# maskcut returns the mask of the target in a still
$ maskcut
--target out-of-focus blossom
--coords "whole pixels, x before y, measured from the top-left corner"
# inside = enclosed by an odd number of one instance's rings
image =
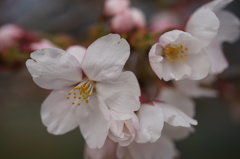
[[[136,132],[139,128],[139,121],[135,113],[121,113],[113,111],[110,110],[111,122],[109,134],[108,136],[114,141],[120,143],[118,144],[122,146],[126,146],[128,145],[134,140]]]
[[[178,81],[174,81],[174,83],[177,89],[181,92],[190,97],[217,97],[218,95],[218,91],[210,88],[203,87],[200,85],[209,85],[213,83],[215,79],[216,76],[212,75],[208,75],[207,77],[201,80],[197,81],[186,79]]]
[[[112,18],[110,23],[112,30],[118,33],[124,33],[130,31],[135,28],[141,28],[145,26],[146,24],[146,20],[144,15],[142,11],[136,8],[130,8],[118,14]]]
[[[164,33],[159,39],[159,42],[153,45],[149,53],[149,59],[152,69],[161,80],[162,78],[166,81],[174,79],[179,80],[187,78],[194,80],[198,80],[202,79],[208,75],[210,67],[210,60],[206,51],[205,48],[202,47],[201,42],[190,34],[189,33],[177,30]]]
[[[147,143],[141,144],[134,142],[132,142],[129,146],[125,147],[123,147],[119,146],[117,150],[117,157],[121,159],[172,159],[178,156],[178,152],[172,140],[164,135],[162,135],[156,142],[152,143]]]
[[[87,146],[89,145],[85,145],[84,155],[84,159],[117,159],[116,153],[117,149],[117,143],[113,142],[111,139],[107,138],[105,143],[104,143],[103,147],[99,148],[92,149]]]
[[[132,113],[138,110],[140,106],[139,98],[140,94],[139,86],[136,78],[133,73],[128,71],[122,72],[123,67],[130,54],[130,49],[129,45],[125,39],[121,39],[119,35],[115,34],[110,34],[100,38],[93,43],[87,48],[86,53],[84,49],[79,49],[79,54],[84,54],[84,56],[75,56],[76,48],[73,53],[68,53],[62,50],[56,48],[44,49],[36,51],[31,54],[31,59],[26,62],[27,67],[32,76],[35,83],[41,87],[47,89],[54,89],[42,104],[41,113],[42,121],[50,133],[58,135],[63,134],[79,126],[83,136],[90,148],[101,148],[103,145],[107,137],[110,125],[110,116],[109,109],[121,113]],[[83,59],[79,59],[79,57],[83,57]],[[84,77],[82,71],[83,71],[85,76]]]
[[[123,33],[127,32],[133,28],[134,26],[134,24],[131,12],[130,10],[124,10],[126,11],[119,13],[121,14],[118,14],[112,18],[110,23],[112,30],[118,33]]]
[[[5,47],[7,47],[15,44],[17,40],[23,36],[24,34],[24,30],[18,26],[14,24],[6,24],[0,27],[0,50],[4,48]]]
[[[162,88],[160,93],[157,98],[158,99],[167,103],[175,107],[180,110],[188,116],[192,118],[195,116],[195,106],[193,100],[187,96],[183,94],[179,91],[177,89],[164,87],[165,88]],[[175,127],[170,125],[166,123],[164,126],[163,130],[163,134],[165,134],[169,137],[175,140],[180,140],[186,138],[189,134],[190,133],[194,131],[194,128],[192,127],[185,127],[179,126],[181,127]]]
[[[178,126],[185,127],[191,127],[191,125],[197,125],[197,121],[191,118],[179,109],[167,103],[156,102],[152,102],[152,104],[142,104],[138,112],[137,111],[137,115],[139,119],[140,127],[137,133],[135,140],[138,143],[145,143],[150,142],[152,143],[157,141],[161,135],[161,132],[164,126],[164,122],[174,127],[180,127]]]
[[[180,24],[180,22],[179,17],[175,14],[171,12],[164,12],[160,13],[156,15],[151,19],[150,24],[150,31],[155,32],[159,32],[164,31],[168,29],[176,26]]]
[[[239,37],[240,33],[240,23],[238,18],[233,14],[228,11],[221,10],[228,4],[234,0],[215,0],[208,3],[199,8],[190,18],[186,26],[186,31],[190,33],[201,40],[203,44],[207,48],[211,61],[211,73],[215,74],[220,73],[228,67],[228,63],[225,57],[221,46],[223,42],[227,42],[232,43],[236,41]]]
[[[57,48],[57,46],[56,46],[50,41],[46,39],[42,39],[41,41],[32,43],[31,45],[30,43],[30,49],[32,49],[34,51],[39,50],[45,48]]]
[[[144,13],[140,10],[137,8],[132,8],[130,9],[133,21],[134,27],[138,28],[142,28],[145,27],[146,23],[146,19]]]
[[[103,8],[104,15],[109,16],[115,16],[115,15],[120,13],[126,10],[126,8],[127,10],[130,4],[130,1],[128,0],[105,0]]]

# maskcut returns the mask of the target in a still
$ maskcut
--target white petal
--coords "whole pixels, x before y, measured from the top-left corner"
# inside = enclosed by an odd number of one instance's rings
[[[32,76],[35,83],[41,87],[47,89],[59,89],[64,87],[65,86],[70,86],[77,83],[82,80],[82,74],[80,64],[75,57],[69,54],[62,50],[55,48],[47,48],[49,49],[45,49],[39,50],[34,52],[30,55],[32,59],[27,60],[26,65],[28,69],[28,70]]]
[[[109,111],[104,103],[96,94],[92,94],[91,99],[90,97],[89,102],[87,105],[84,101],[81,105],[77,107],[76,113],[77,115],[77,119],[80,126],[80,129],[84,138],[85,138],[86,142],[90,148],[101,148],[105,142],[108,132],[110,124],[110,122]]]
[[[98,82],[96,85],[96,90],[98,94],[104,101],[109,109],[119,112],[126,113],[131,113],[134,111],[138,110],[140,106],[139,98],[140,94],[140,88],[138,84],[138,82],[135,76],[132,72],[128,71],[124,71],[117,80],[109,82],[103,82],[105,83]]]
[[[220,24],[218,19],[214,12],[209,9],[204,9],[204,8],[196,11],[190,18],[187,23],[186,28],[186,32],[190,33],[193,36],[199,39],[205,48],[210,43],[217,34],[218,30]]]
[[[75,46],[71,46],[67,48],[66,52],[67,52],[75,57],[79,62],[80,63],[81,63],[86,52],[86,48],[79,45],[73,45]]]
[[[192,71],[191,67],[184,62],[179,62],[177,61],[174,63],[171,62],[166,59],[165,58],[162,62],[163,73],[162,75],[164,80],[167,81],[172,79],[179,80],[183,78],[185,78],[185,76],[189,77],[190,76]]]
[[[164,124],[163,113],[161,107],[145,104],[143,104],[137,114],[138,118],[139,118],[140,126],[139,130],[137,132],[136,136],[135,141],[139,143],[143,143],[152,142],[150,143],[157,141],[161,135],[161,132]]]
[[[170,139],[179,140],[177,141],[184,139],[189,136],[189,134],[194,132],[194,128],[192,127],[185,127],[177,126],[179,127],[169,125],[168,123],[165,123],[162,133],[163,135],[167,135],[165,136],[172,138]]]
[[[135,136],[135,130],[139,129],[139,122],[137,116],[133,113],[128,114],[116,112],[114,111],[110,111],[110,112],[112,119],[110,129],[108,136],[114,141],[119,143],[122,146],[126,146],[130,144],[133,140]]]
[[[173,42],[178,38],[181,33],[183,33],[183,31],[178,30],[175,30],[167,32],[160,36],[159,40],[159,44],[164,48],[169,44]]]
[[[186,79],[178,81],[177,81],[174,83],[178,90],[179,90],[186,95],[190,97],[216,97],[218,94],[216,90],[211,89],[207,88],[203,88],[201,87],[199,82],[201,81],[198,81]]]
[[[43,124],[47,127],[48,132],[57,135],[63,134],[76,128],[78,125],[75,112],[76,110],[76,106],[72,105],[70,100],[66,98],[71,88],[63,88],[65,89],[56,90],[52,91],[50,95],[46,98],[42,105],[41,110],[41,116]]]
[[[149,61],[151,66],[153,70],[160,79],[162,79],[162,71],[163,73],[161,61],[163,60],[162,53],[162,47],[157,43],[153,45],[149,53]]]
[[[105,81],[111,79],[115,79],[119,77],[122,71],[124,65],[128,58],[130,54],[130,47],[128,43],[125,39],[121,39],[119,35],[115,34],[109,34],[109,35],[102,37],[98,39],[89,46],[87,50],[82,63],[82,67],[85,73],[89,79],[97,81]]]
[[[214,11],[215,12],[216,12],[222,9],[228,4],[232,2],[234,0],[214,0],[212,1],[211,1],[208,3],[202,6],[200,9],[204,8],[205,9],[209,9]]]
[[[98,149],[92,149],[90,148],[86,145],[85,144],[84,159],[117,159],[116,155],[117,143],[113,142],[111,139],[107,138],[105,143],[102,148]]]
[[[214,74],[218,74],[224,71],[229,65],[229,64],[223,52],[222,48],[221,43],[212,43],[206,48],[209,54],[208,54],[210,58],[211,62],[211,73]]]
[[[166,88],[161,89],[161,91],[157,98],[158,99],[161,101],[163,101],[173,106],[174,106],[182,111],[187,115],[190,117],[193,117],[195,113],[195,109],[193,100],[190,98],[186,96],[177,90],[164,87]],[[187,89],[188,89],[188,85],[184,85],[184,88]],[[175,82],[178,83],[178,81]]]
[[[188,78],[194,80],[199,80],[205,78],[208,74],[210,70],[211,63],[208,54],[205,49],[202,49],[198,54],[194,54],[194,55],[189,54],[187,58],[186,56],[186,63],[190,66],[192,70],[191,71],[191,76]]]
[[[196,54],[200,52],[202,48],[201,42],[197,39],[193,37],[193,36],[186,32],[181,32],[183,33],[180,33],[177,39],[170,44],[173,45],[178,45],[176,46],[182,45],[184,47],[189,49],[184,53],[191,54]]]
[[[178,153],[172,140],[164,136],[161,136],[159,140],[153,143],[140,144],[135,142],[132,143],[132,144],[125,148],[118,148],[117,156],[120,157],[120,156],[124,156],[125,158],[123,159],[172,159],[178,156]],[[125,154],[124,152],[125,150]]]
[[[240,23],[239,18],[235,15],[227,11],[219,11],[221,12],[217,12],[216,14],[219,19],[220,23],[220,25],[219,29],[218,34],[213,41],[224,42],[224,41],[232,43],[239,39],[240,33]]]
[[[154,102],[154,105],[161,107],[163,112],[164,120],[166,122],[173,126],[179,126],[186,127],[190,127],[190,124],[195,125],[197,125],[197,121],[189,117],[180,110],[170,105],[168,105],[164,103]]]

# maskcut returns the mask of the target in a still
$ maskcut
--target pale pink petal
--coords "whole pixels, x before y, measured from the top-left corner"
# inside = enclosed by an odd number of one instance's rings
[[[141,105],[140,109],[137,113],[138,119],[139,117],[140,127],[138,131],[137,130],[135,141],[139,143],[156,142],[159,138],[161,136],[161,132],[164,124],[163,113],[161,107],[146,104],[142,104],[144,105]]]
[[[216,97],[218,94],[219,93],[215,90],[208,88],[201,87],[200,84],[201,81],[191,80],[187,79],[183,79],[185,80],[182,80],[174,82],[175,85],[177,89],[186,95],[190,97]]]
[[[68,92],[72,89],[70,88],[63,88],[65,89],[56,90],[52,91],[50,95],[46,98],[42,105],[41,110],[41,116],[43,124],[47,127],[48,132],[56,135],[60,135],[70,131],[76,128],[78,125],[75,112],[76,110],[76,106],[71,104],[71,100],[70,102],[66,97],[68,96]]]
[[[161,46],[157,43],[153,45],[149,53],[149,61],[151,66],[153,70],[160,79],[162,79],[162,73],[163,71],[161,62],[163,59],[162,55],[163,53],[162,54],[163,51]]]
[[[146,26],[146,19],[144,13],[140,10],[136,8],[132,8],[130,9],[131,11],[132,17],[135,27],[140,28],[142,28]]]
[[[192,125],[197,125],[197,121],[189,117],[184,113],[180,110],[175,107],[172,106],[164,103],[154,102],[154,105],[161,107],[163,112],[164,120],[164,121],[173,126],[175,126],[190,127],[192,123]]]
[[[110,120],[109,111],[104,103],[96,94],[92,94],[91,98],[89,99],[89,103],[86,104],[85,102],[81,103],[81,105],[77,107],[76,112],[77,118],[80,128],[82,134],[86,141],[86,142],[90,148],[101,148],[104,144],[107,137],[108,132],[110,124]]]
[[[202,6],[200,9],[204,8],[205,9],[209,9],[214,11],[215,12],[216,12],[224,8],[225,7],[227,7],[225,6],[233,1],[234,0],[215,0],[211,1]]]
[[[194,80],[199,80],[204,78],[208,75],[210,68],[211,64],[210,59],[206,50],[204,49],[202,49],[198,54],[194,54],[194,55],[189,54],[186,58],[186,60],[185,62],[190,66],[192,70],[191,71],[191,76],[188,78]]]
[[[179,126],[175,127],[177,126],[172,126],[167,123],[165,123],[162,133],[162,134],[167,136],[172,139],[177,140],[177,141],[182,140],[188,137],[190,133],[193,133],[194,132],[194,128],[192,127],[183,127]]]
[[[134,111],[138,110],[140,106],[139,95],[140,97],[140,88],[137,80],[135,75],[131,72],[130,71],[126,71],[122,73],[121,73],[120,77],[114,81],[110,82],[98,82],[96,85],[96,91],[98,94],[104,101],[109,109],[119,112],[126,113],[131,113]]]
[[[119,14],[118,14],[111,19],[110,24],[111,27],[114,32],[119,33],[125,33],[132,30],[135,26],[133,18],[131,11],[131,10],[128,9],[123,12]]]
[[[117,143],[113,142],[111,139],[107,138],[105,143],[104,143],[103,147],[98,149],[99,148],[93,149],[90,148],[86,145],[85,144],[84,159],[117,159],[116,155]]]
[[[127,147],[118,147],[117,154],[117,155],[119,158],[128,159],[172,159],[178,156],[178,153],[172,140],[164,136],[161,136],[159,140],[153,143],[149,143],[141,144],[134,142]]]
[[[79,45],[73,45],[75,46],[71,46],[67,48],[66,52],[67,52],[75,57],[79,62],[80,63],[82,63],[83,58],[86,52],[86,48]]]
[[[164,48],[169,44],[173,42],[178,39],[179,35],[183,33],[185,34],[189,34],[188,33],[178,30],[175,30],[167,32],[160,36],[159,40],[159,44]]]
[[[60,49],[54,48],[50,48],[46,49],[42,49],[34,52],[30,55],[32,59],[27,60],[26,65],[28,69],[28,70],[32,76],[35,83],[41,87],[47,89],[60,89],[64,87],[65,86],[70,86],[79,82],[82,80],[82,75],[81,68],[80,64],[77,59],[73,56]]]
[[[187,96],[186,96],[177,90],[175,89],[168,88],[164,87],[166,88],[161,89],[161,91],[157,98],[158,100],[166,102],[166,103],[171,105],[174,106],[182,111],[187,115],[190,117],[194,117],[195,113],[195,109],[193,100]],[[188,89],[188,85],[184,85],[184,88],[187,89]],[[174,83],[178,83],[178,80],[177,82]],[[181,79],[180,83],[182,81]]]
[[[107,16],[113,16],[122,12],[128,8],[130,4],[130,1],[128,0],[105,0],[103,8],[104,14]]]
[[[109,34],[109,35],[101,37],[91,44],[88,48],[82,62],[82,67],[84,71],[88,78],[92,80],[105,82],[106,80],[110,80],[115,79],[119,77],[122,71],[123,67],[127,60],[130,54],[130,47],[128,43],[125,39],[121,39],[119,35],[115,34]]]
[[[165,58],[162,62],[162,78],[166,81],[173,80],[171,79],[180,80],[186,77],[186,76],[189,77],[192,73],[192,68],[184,62],[178,62],[178,61],[174,63],[173,63],[166,59]]]
[[[240,23],[239,18],[235,15],[231,13],[228,11],[219,11],[221,12],[217,12],[216,14],[219,19],[220,23],[220,28],[219,26],[218,34],[213,41],[223,42],[225,41],[230,43],[234,43],[238,38],[239,40],[240,32]],[[211,55],[211,52],[210,53]]]
[[[218,29],[220,24],[218,19],[214,12],[209,9],[206,9],[202,8],[198,10],[197,10],[190,18],[187,23],[186,28],[186,32],[190,33],[191,35],[200,40],[204,47],[206,47],[213,39],[217,34],[218,33]]]
[[[211,73],[214,74],[218,74],[224,71],[229,65],[229,64],[225,56],[222,48],[221,43],[212,43],[206,48],[209,54],[208,54],[210,58],[211,62]]]
[[[42,39],[41,41],[32,43],[30,44],[30,48],[33,50],[39,50],[45,48],[57,48],[57,46],[56,46],[50,41],[46,39]]]

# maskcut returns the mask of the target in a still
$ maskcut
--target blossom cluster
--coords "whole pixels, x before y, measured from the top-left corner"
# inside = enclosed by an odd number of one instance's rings
[[[198,122],[194,119],[195,107],[191,97],[208,96],[215,97],[218,93],[214,90],[200,87],[200,83],[211,83],[217,75],[229,66],[221,48],[222,42],[235,42],[239,37],[239,20],[235,15],[222,9],[232,0],[214,0],[201,7],[191,15],[183,29],[174,29],[166,31],[162,29],[158,41],[154,42],[147,53],[151,69],[154,73],[145,73],[145,63],[134,64],[134,57],[129,42],[117,34],[109,34],[99,38],[87,47],[77,45],[71,46],[65,51],[46,41],[42,41],[41,45],[32,44],[36,51],[32,52],[26,63],[28,69],[35,83],[42,88],[53,90],[43,103],[41,109],[41,118],[49,133],[57,135],[64,134],[78,127],[86,142],[85,159],[104,159],[108,158],[133,159],[172,159],[180,155],[173,142],[185,138],[193,131]],[[125,34],[145,27],[146,21],[143,12],[138,9],[130,7],[130,0],[106,0],[103,7],[103,15],[110,18],[109,24],[113,33]],[[154,95],[149,94],[147,89],[143,87],[145,81],[150,81],[157,78]],[[139,55],[144,60],[147,56]],[[133,69],[127,70],[128,66]]]

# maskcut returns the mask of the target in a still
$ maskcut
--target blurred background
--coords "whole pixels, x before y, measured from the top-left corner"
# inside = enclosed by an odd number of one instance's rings
[[[84,141],[78,129],[61,136],[56,136],[49,134],[44,126],[41,122],[40,111],[41,104],[49,93],[49,91],[42,89],[33,83],[32,79],[25,66],[19,70],[9,74],[0,74],[0,159],[64,159],[68,158],[75,159],[79,159],[83,158]],[[0,0],[0,26],[9,23],[14,23],[19,25],[28,30],[38,31],[50,33],[63,33],[68,34],[76,38],[86,39],[88,28],[96,22],[99,17],[102,8],[103,0],[60,0],[56,1],[52,0]],[[240,159],[240,105],[231,106],[227,101],[220,98],[199,98],[194,101],[196,101],[196,118],[200,124],[196,126],[196,132],[191,135],[187,139],[177,143],[177,147],[181,153],[181,159]],[[166,4],[184,3],[188,9],[184,15],[186,18],[197,8],[209,0],[132,0],[132,6],[139,8],[144,12],[148,20],[155,14],[165,8],[160,4]],[[224,51],[231,66],[221,75],[237,85],[234,86],[239,87],[240,65],[240,40],[234,44],[224,44]],[[234,0],[227,8],[240,18],[240,1]]]

